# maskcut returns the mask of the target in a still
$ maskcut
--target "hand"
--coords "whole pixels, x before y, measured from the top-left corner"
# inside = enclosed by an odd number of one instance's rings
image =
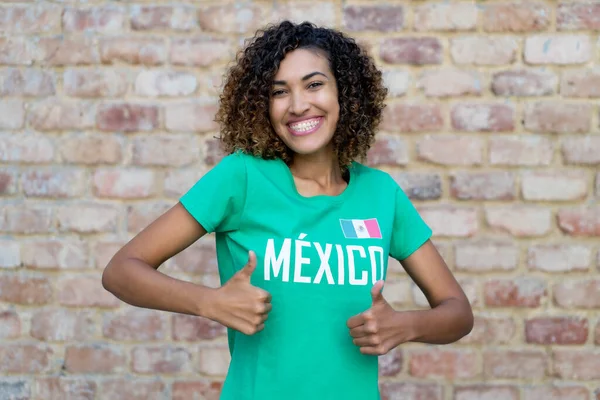
[[[375,355],[383,355],[405,341],[409,337],[406,320],[401,321],[402,314],[395,311],[385,299],[382,294],[384,281],[380,280],[371,288],[372,305],[369,309],[357,315],[352,317],[347,321],[347,325],[350,330],[350,334],[353,338],[353,343],[360,348],[360,352],[364,354]]]
[[[257,287],[253,286],[250,282],[251,275],[256,270],[256,254],[250,250],[247,264],[231,278],[220,288],[216,289],[214,296],[214,301],[210,318],[228,327],[239,331],[247,335],[252,335],[264,329],[264,323],[272,307],[271,302],[271,295],[267,292]]]

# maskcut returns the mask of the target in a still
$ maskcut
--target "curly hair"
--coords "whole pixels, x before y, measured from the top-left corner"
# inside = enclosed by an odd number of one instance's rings
[[[338,86],[339,120],[332,141],[340,166],[344,170],[355,160],[363,161],[374,140],[375,132],[380,122],[387,92],[384,86],[381,72],[377,69],[373,60],[353,39],[336,30],[318,27],[308,21],[297,25],[287,20],[277,25],[271,25],[257,32],[237,55],[235,64],[229,69],[220,98],[215,120],[220,126],[220,141],[225,153],[240,151],[269,159],[280,158],[289,165],[293,158],[293,153],[274,131],[269,118],[269,105],[272,82],[281,62],[287,53],[300,48],[322,50],[326,55]]]

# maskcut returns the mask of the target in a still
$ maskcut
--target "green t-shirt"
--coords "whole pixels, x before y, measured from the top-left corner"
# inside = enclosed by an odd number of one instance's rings
[[[370,289],[377,280],[386,279],[388,255],[402,261],[430,238],[431,232],[400,187],[387,173],[354,162],[351,168],[349,184],[343,193],[337,196],[304,197],[297,192],[290,170],[282,160],[267,160],[237,152],[226,157],[198,181],[181,199],[181,203],[208,232],[215,232],[219,275],[223,284],[247,263],[249,249],[257,254],[257,267],[251,279],[252,284],[272,294],[272,309],[262,331],[249,336],[229,328],[228,339],[232,358],[221,396],[222,400],[329,400],[348,399],[375,400],[379,398],[378,381],[378,360],[377,356],[363,355],[353,343],[346,324],[349,318],[371,307]]]

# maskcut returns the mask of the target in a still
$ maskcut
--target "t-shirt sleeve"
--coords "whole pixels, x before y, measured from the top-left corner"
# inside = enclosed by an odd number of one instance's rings
[[[390,246],[390,256],[398,260],[403,260],[409,256],[431,238],[432,232],[431,228],[426,224],[404,191],[397,185],[395,200],[395,213]]]
[[[202,226],[208,232],[223,232],[235,230],[239,228],[245,205],[247,181],[245,161],[241,155],[235,153],[225,157],[214,167],[203,176],[185,193],[180,197],[180,202],[184,207]]]

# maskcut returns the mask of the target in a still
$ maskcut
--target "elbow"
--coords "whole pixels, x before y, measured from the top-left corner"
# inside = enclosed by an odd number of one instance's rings
[[[105,268],[102,274],[101,282],[104,289],[112,293],[113,291],[113,281],[114,281],[113,277],[114,273],[113,272],[114,268],[111,268],[111,264],[109,263]]]

